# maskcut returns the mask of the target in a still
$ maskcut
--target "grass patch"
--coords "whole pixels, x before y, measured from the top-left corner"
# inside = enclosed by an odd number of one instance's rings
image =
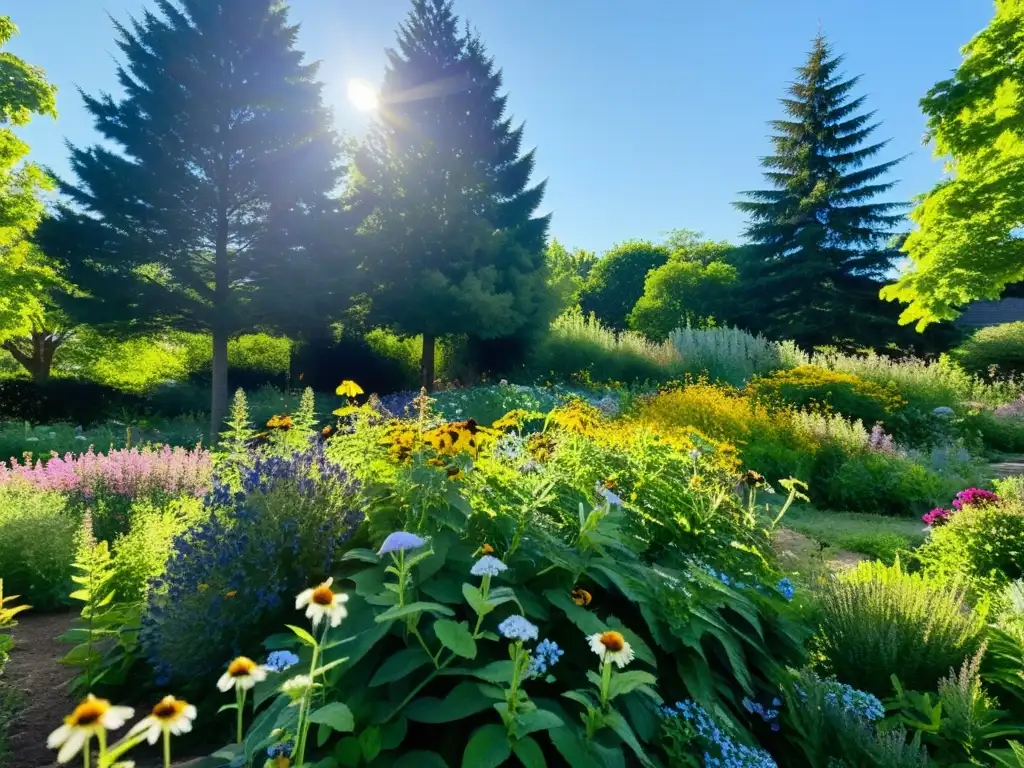
[[[810,506],[792,507],[783,519],[782,524],[817,541],[824,546],[864,554],[891,564],[899,551],[913,549],[921,545],[926,537],[923,523],[917,520],[850,512],[823,511]]]
[[[11,753],[9,741],[9,729],[24,703],[18,691],[4,680],[3,675],[4,662],[0,660],[0,768],[6,768],[11,765]]]

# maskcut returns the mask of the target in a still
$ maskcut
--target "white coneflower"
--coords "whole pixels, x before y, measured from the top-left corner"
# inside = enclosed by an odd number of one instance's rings
[[[233,660],[229,665],[227,670],[216,683],[219,691],[226,692],[233,688],[243,690],[248,690],[254,687],[256,683],[265,680],[267,676],[267,670],[247,657],[241,656]]]
[[[315,629],[323,618],[329,618],[331,627],[337,627],[348,614],[344,604],[349,600],[348,595],[341,593],[334,593],[331,587],[333,578],[328,578],[325,582],[314,588],[307,589],[297,596],[295,605],[296,609],[306,608],[305,616],[311,620]]]
[[[281,692],[289,696],[293,703],[299,702],[314,685],[312,678],[307,675],[297,675],[284,682],[280,688]]]
[[[129,736],[143,732],[147,741],[154,745],[163,733],[168,732],[173,735],[179,735],[191,731],[193,721],[197,715],[196,707],[172,696],[168,695],[155,705],[148,716],[134,725],[129,732]]]
[[[114,706],[107,700],[98,698],[90,693],[63,722],[65,723],[50,734],[47,741],[48,749],[59,749],[57,763],[66,763],[82,750],[91,737],[107,730],[117,730],[134,714],[133,708],[122,706]]]
[[[590,648],[598,655],[602,662],[609,662],[614,663],[621,669],[631,662],[634,657],[633,650],[622,634],[616,631],[607,631],[589,636]]]

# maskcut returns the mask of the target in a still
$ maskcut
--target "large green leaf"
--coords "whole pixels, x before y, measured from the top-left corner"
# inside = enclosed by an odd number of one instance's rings
[[[468,583],[463,583],[462,588],[463,595],[466,601],[477,615],[483,614],[485,615],[494,609],[485,601],[479,588]]]
[[[516,735],[522,738],[533,732],[561,727],[565,725],[564,721],[555,713],[542,709],[535,709],[535,710],[519,715],[517,719],[516,728]]]
[[[369,683],[370,688],[390,683],[403,678],[415,670],[428,664],[432,664],[432,659],[420,646],[416,646],[401,650],[386,659],[373,676]]]
[[[643,765],[648,766],[652,766],[653,764],[627,722],[616,710],[612,709],[606,714],[606,721],[611,728],[631,749]]]
[[[657,678],[653,675],[647,672],[639,670],[628,670],[614,673],[611,680],[609,691],[609,696],[612,698],[628,693],[642,686],[656,686],[657,682]]]
[[[352,732],[355,727],[353,714],[347,706],[340,702],[331,702],[312,712],[309,717],[310,723],[322,723],[339,732]]]
[[[512,660],[492,662],[480,668],[457,668],[445,670],[443,674],[450,675],[471,676],[494,683],[511,683],[513,672],[513,664]]]
[[[577,726],[566,726],[548,731],[549,736],[556,749],[570,767],[575,768],[605,768],[604,761],[598,759],[596,755],[592,752],[583,732]]]
[[[249,728],[244,740],[244,749],[247,761],[251,761],[254,755],[259,751],[266,748],[271,742],[271,733],[278,725],[280,719],[284,716],[295,712],[294,708],[289,710],[290,699],[286,696],[279,696],[271,705],[257,716]]]
[[[446,616],[451,616],[455,613],[448,607],[438,603],[426,602],[415,602],[401,607],[395,606],[376,616],[375,619],[378,623],[387,621],[391,621],[410,616],[426,612],[434,613]]]
[[[546,764],[541,747],[531,736],[517,740],[513,745],[513,752],[525,768],[546,768]]]
[[[435,697],[421,697],[410,703],[404,712],[409,721],[432,724],[452,722],[491,708],[495,699],[486,692],[490,686],[470,681],[462,681],[442,700]]]
[[[439,619],[433,624],[434,631],[439,641],[447,648],[458,656],[469,659],[474,659],[477,654],[477,645],[465,622],[459,623],[444,619]]]
[[[477,729],[471,736],[464,751],[462,763],[463,768],[496,768],[501,765],[511,756],[512,752],[505,729],[501,725],[495,724],[487,724]]]

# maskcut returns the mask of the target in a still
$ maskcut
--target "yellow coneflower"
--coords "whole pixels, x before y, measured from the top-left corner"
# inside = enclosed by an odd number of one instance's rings
[[[592,595],[587,590],[580,588],[576,588],[571,593],[571,598],[576,605],[582,607],[589,606],[592,601]]]
[[[621,669],[633,660],[634,656],[633,650],[622,634],[616,631],[611,630],[601,633],[595,633],[589,637],[590,646],[592,651],[597,654],[603,663],[614,663]]]
[[[446,474],[449,479],[453,480],[457,480],[463,478],[463,473],[460,467],[454,466],[449,466],[446,470]]]
[[[192,731],[192,722],[197,716],[196,707],[172,696],[168,695],[155,705],[148,716],[134,725],[128,735],[144,733],[147,741],[151,744],[155,744],[162,734],[167,733],[178,735]]]
[[[120,729],[135,712],[131,707],[114,706],[107,700],[98,698],[90,694],[65,718],[64,724],[48,735],[47,746],[51,749],[59,749],[57,763],[66,763],[87,746],[90,739],[104,731]]]
[[[248,690],[254,687],[256,683],[265,680],[268,671],[247,657],[239,656],[230,663],[227,670],[218,681],[217,686],[220,691],[226,692],[233,687],[237,690]]]
[[[297,596],[295,605],[296,609],[306,608],[305,614],[312,622],[314,628],[325,618],[329,620],[332,627],[337,627],[347,615],[345,604],[348,600],[348,595],[341,593],[334,593],[331,587],[333,576],[316,587],[306,589]]]
[[[364,390],[357,384],[353,381],[349,380],[345,380],[336,388],[336,395],[353,398],[364,393]]]
[[[270,418],[266,424],[267,427],[273,429],[290,429],[293,425],[293,421],[291,417],[287,415],[276,415]]]

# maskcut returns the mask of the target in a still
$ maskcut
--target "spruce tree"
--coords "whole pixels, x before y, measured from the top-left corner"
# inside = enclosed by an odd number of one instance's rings
[[[479,36],[462,28],[449,0],[413,0],[411,12],[399,29],[396,47],[388,51],[379,119],[355,159],[354,197],[373,210],[364,226],[366,257],[363,267],[372,287],[372,317],[405,333],[423,335],[423,386],[432,386],[434,341],[443,335],[464,334],[480,339],[500,339],[547,323],[554,301],[547,283],[545,252],[549,217],[535,215],[544,195],[544,184],[530,186],[535,154],[522,152],[523,128],[507,116],[502,74],[488,55]]]
[[[295,45],[298,28],[288,23],[286,7],[277,0],[155,0],[156,10],[117,28],[124,63],[116,70],[125,96],[84,96],[85,105],[106,144],[71,148],[71,164],[78,183],[60,182],[64,198],[54,217],[40,227],[38,238],[46,253],[63,264],[67,278],[78,288],[62,302],[70,315],[89,324],[131,332],[171,328],[211,333],[213,341],[211,436],[215,441],[227,408],[227,345],[229,337],[248,325],[264,291],[290,294],[293,300],[269,306],[306,305],[312,297],[295,287],[309,284],[301,278],[313,258],[308,244],[317,240],[306,226],[332,210],[329,195],[340,181],[337,140],[316,79],[317,65],[305,63]]]
[[[744,193],[747,200],[735,205],[750,216],[746,235],[751,244],[737,252],[742,301],[739,314],[742,323],[775,339],[792,338],[806,346],[847,342],[881,344],[895,331],[895,315],[878,297],[883,279],[899,254],[887,242],[902,219],[903,203],[875,201],[895,183],[883,179],[901,159],[873,165],[868,164],[889,142],[869,142],[880,123],[873,122],[874,112],[861,111],[866,98],[851,96],[859,77],[845,78],[839,70],[843,57],[834,55],[824,36],[816,37],[809,58],[781,101],[788,119],[772,121],[774,153],[761,161],[772,189]]]

